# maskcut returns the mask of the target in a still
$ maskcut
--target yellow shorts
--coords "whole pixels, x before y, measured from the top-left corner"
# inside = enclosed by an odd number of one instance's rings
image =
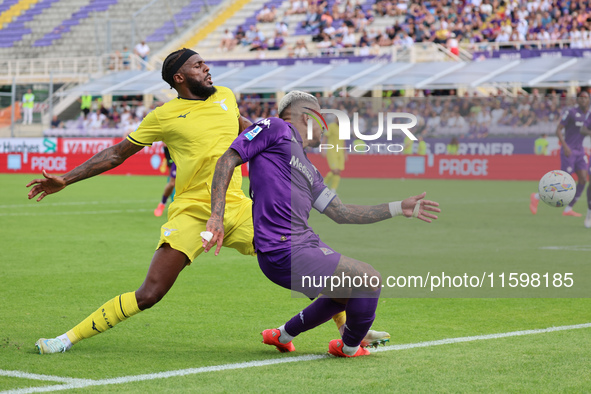
[[[160,239],[156,249],[160,248],[166,242],[174,249],[186,254],[191,262],[203,252],[202,241],[200,233],[206,230],[206,224],[211,215],[210,203],[191,200],[184,201],[176,199],[169,207],[169,213],[168,222],[162,226]],[[235,249],[245,255],[255,255],[253,241],[254,233],[252,219],[252,200],[245,198],[240,201],[226,204],[224,218],[224,224],[225,232],[223,245]]]
[[[344,154],[338,153],[327,153],[327,160],[330,170],[335,169],[343,171],[345,167],[345,158]]]

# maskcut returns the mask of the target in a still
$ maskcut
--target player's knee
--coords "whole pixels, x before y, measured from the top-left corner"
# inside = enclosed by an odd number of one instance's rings
[[[382,279],[381,274],[372,267],[373,272],[368,273],[369,277],[369,290],[374,292],[380,290],[382,287]]]
[[[140,288],[136,293],[136,297],[139,309],[142,310],[148,309],[156,304],[163,298],[166,293],[165,291],[160,291],[157,289],[150,289]]]

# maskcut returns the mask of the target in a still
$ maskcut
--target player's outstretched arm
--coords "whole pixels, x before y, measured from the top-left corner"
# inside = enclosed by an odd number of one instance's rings
[[[399,215],[403,215],[407,217],[415,217],[420,219],[429,223],[438,218],[433,212],[437,213],[441,212],[438,203],[430,200],[424,200],[426,192],[419,195],[410,197],[402,201],[395,202],[373,206],[355,205],[342,203],[338,196],[334,198],[324,212],[329,217],[334,221],[340,224],[366,224],[373,223],[388,219]]]
[[[591,131],[586,125],[582,126],[580,132],[582,135],[586,135],[591,136]]]
[[[46,196],[58,192],[67,186],[78,181],[95,176],[116,167],[125,161],[129,157],[141,150],[144,147],[133,144],[125,139],[123,141],[96,154],[89,160],[62,176],[49,175],[44,169],[43,174],[44,178],[34,179],[25,186],[28,187],[33,186],[28,194],[28,198],[32,199],[41,194],[37,200],[40,201]]]
[[[207,252],[217,243],[215,254],[217,256],[223,244],[224,232],[223,219],[226,200],[226,193],[234,171],[235,167],[243,163],[243,161],[238,152],[230,147],[220,158],[217,162],[212,182],[211,197],[211,216],[206,225],[206,230],[214,234],[209,242],[203,241],[204,252]]]

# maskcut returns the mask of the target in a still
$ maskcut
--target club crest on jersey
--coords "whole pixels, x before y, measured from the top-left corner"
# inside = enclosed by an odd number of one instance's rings
[[[325,255],[329,255],[334,253],[334,251],[328,248],[322,247],[320,249],[324,254]]]
[[[216,101],[212,103],[216,103],[220,104],[221,108],[225,111],[229,110],[228,109],[227,105],[225,104],[225,100],[227,99],[224,99],[220,101]]]
[[[175,229],[170,229],[165,227],[161,227],[165,230],[164,232],[164,236],[170,236],[172,232],[177,231],[179,230]]]
[[[256,127],[244,135],[250,141],[252,141],[258,134],[263,129],[259,126],[256,126]]]

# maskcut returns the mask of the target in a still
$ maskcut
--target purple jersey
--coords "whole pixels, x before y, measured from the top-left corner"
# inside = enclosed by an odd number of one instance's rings
[[[585,119],[586,113],[582,112],[577,105],[564,111],[561,118],[560,124],[564,126],[565,132],[565,141],[566,143],[573,153],[583,154],[584,150],[583,146],[583,142],[585,135],[581,134],[580,131]]]
[[[290,249],[292,245],[306,245],[312,242],[319,242],[319,238],[308,224],[309,213],[312,207],[322,213],[336,195],[325,186],[322,177],[306,156],[302,146],[302,140],[298,132],[287,122],[278,118],[268,118],[257,122],[247,129],[229,146],[238,152],[244,162],[250,161],[250,195],[254,202],[253,211],[254,238],[256,249],[265,252],[283,249]]]

